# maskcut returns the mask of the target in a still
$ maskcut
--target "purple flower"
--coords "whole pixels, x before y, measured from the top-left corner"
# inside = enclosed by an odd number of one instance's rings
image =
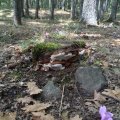
[[[114,120],[112,119],[113,115],[113,114],[109,112],[107,112],[107,110],[105,106],[101,106],[99,110],[99,113],[101,117],[101,120]]]
[[[47,31],[45,34],[46,39],[47,38],[49,37],[49,33]]]

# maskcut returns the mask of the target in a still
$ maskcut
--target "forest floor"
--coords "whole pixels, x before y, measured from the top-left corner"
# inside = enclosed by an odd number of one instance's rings
[[[51,22],[48,18],[49,15],[47,11],[41,11],[40,19],[24,18],[22,26],[16,27],[13,24],[13,17],[12,19],[13,12],[9,10],[0,10],[0,120],[18,120],[29,120],[32,118],[34,120],[53,120],[53,115],[56,120],[100,120],[99,113],[99,109],[100,105],[105,105],[109,111],[114,114],[114,120],[120,120],[120,57],[120,20],[118,16],[118,22],[114,23],[106,23],[102,24],[98,27],[90,27],[76,21],[72,21],[69,19],[70,13],[66,11],[56,11],[55,16],[55,20]],[[74,77],[75,70],[80,66],[88,66],[88,61],[81,61],[81,62],[71,66],[63,70],[55,71],[47,71],[35,70],[32,66],[33,63],[30,60],[31,56],[31,52],[21,52],[38,43],[43,42],[52,42],[59,43],[64,46],[70,45],[73,41],[77,41],[80,40],[85,41],[86,45],[90,47],[96,51],[97,59],[96,56],[91,64],[101,67],[108,82],[109,83],[107,89],[110,91],[114,90],[114,93],[110,92],[107,96],[102,96],[101,92],[91,97],[87,97],[83,95],[78,93],[75,86]],[[38,95],[33,96],[31,101],[27,86],[28,82],[34,81],[41,90],[46,84],[50,80],[53,78],[56,85],[61,89],[63,96],[57,100],[53,100],[49,101],[51,105],[49,105],[47,101],[43,99]],[[28,112],[23,112],[26,111],[22,109],[26,104],[21,104],[18,101],[19,98],[24,98],[25,96],[29,97],[25,99],[27,104],[32,101],[32,105],[36,101],[40,101],[42,108],[42,112],[40,112],[41,118],[37,118],[35,113],[33,113],[37,110],[30,111],[30,108],[27,108]],[[68,80],[67,83],[63,82],[65,78]],[[31,14],[33,14],[34,10],[31,10]],[[18,61],[22,61],[20,65]],[[106,97],[104,101],[102,97]],[[21,100],[24,103],[25,101]],[[42,106],[42,102],[44,105]],[[36,108],[31,108],[32,109]]]

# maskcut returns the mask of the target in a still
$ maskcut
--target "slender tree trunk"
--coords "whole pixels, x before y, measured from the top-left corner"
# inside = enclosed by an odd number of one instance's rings
[[[99,0],[98,7],[98,18],[96,19],[100,20],[104,19],[103,18],[104,11],[103,6],[105,0]]]
[[[108,9],[108,5],[110,1],[111,0],[104,0],[103,7],[104,12],[106,12]]]
[[[43,2],[43,0],[39,0],[41,1],[39,3],[41,8],[43,8],[44,7]]]
[[[21,0],[13,0],[14,4],[13,2],[14,8],[14,24],[17,26],[22,24],[21,19]]]
[[[84,0],[80,0],[80,22],[82,20],[82,16],[83,4]]]
[[[62,0],[62,9],[65,10],[65,0]]]
[[[55,1],[53,0],[49,0],[49,4],[50,12],[50,19],[53,20],[54,18],[54,13],[55,5]]]
[[[71,18],[73,21],[76,17],[76,0],[71,0]]]
[[[24,9],[24,0],[21,0],[21,16],[24,17],[25,16]]]
[[[33,7],[32,4],[32,0],[29,0],[29,7],[32,8]]]
[[[116,20],[117,9],[118,7],[119,0],[112,0],[112,6],[111,13],[108,20],[106,21],[111,22],[112,22]]]
[[[39,0],[36,0],[36,9],[35,14],[35,18],[39,18],[39,14],[38,16],[40,7],[39,3]]]
[[[67,0],[67,9],[71,9],[70,1],[72,0]]]
[[[29,4],[28,0],[25,0],[25,14],[28,18],[29,16]]]
[[[96,27],[97,23],[97,15],[96,4],[96,0],[84,0],[83,4],[82,17],[83,21],[86,22],[87,25],[95,25]]]

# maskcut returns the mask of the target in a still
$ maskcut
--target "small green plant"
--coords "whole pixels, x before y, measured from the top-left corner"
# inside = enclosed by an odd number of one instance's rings
[[[16,80],[20,79],[22,75],[21,74],[21,73],[17,71],[13,71],[12,73],[8,74],[10,78]]]
[[[99,60],[97,60],[93,63],[96,65],[100,66],[101,65],[101,61]]]
[[[72,44],[73,47],[85,48],[86,45],[84,41],[74,41]]]
[[[34,60],[38,60],[40,56],[44,55],[45,53],[50,52],[48,53],[52,52],[57,49],[60,48],[60,44],[56,43],[49,42],[47,43],[40,43],[35,45],[32,51],[32,55]]]
[[[18,45],[19,43],[19,47],[20,45],[22,49],[23,50],[27,49],[30,45],[37,45],[35,44],[40,43],[38,42],[40,41],[35,38],[31,39],[30,39],[23,41],[24,40],[19,41]]]
[[[50,36],[53,38],[57,40],[61,39],[65,39],[67,37],[64,35],[62,35],[58,33],[54,33]]]

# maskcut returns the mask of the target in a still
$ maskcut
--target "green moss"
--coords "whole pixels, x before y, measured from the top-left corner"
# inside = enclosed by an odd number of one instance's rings
[[[32,55],[34,60],[38,60],[40,56],[44,55],[45,53],[50,52],[48,53],[52,52],[57,49],[60,48],[60,45],[56,43],[52,43],[51,41],[51,43],[49,42],[47,43],[40,43],[35,45],[32,51]]]
[[[72,46],[76,47],[85,48],[86,45],[84,41],[74,41],[72,44]]]

